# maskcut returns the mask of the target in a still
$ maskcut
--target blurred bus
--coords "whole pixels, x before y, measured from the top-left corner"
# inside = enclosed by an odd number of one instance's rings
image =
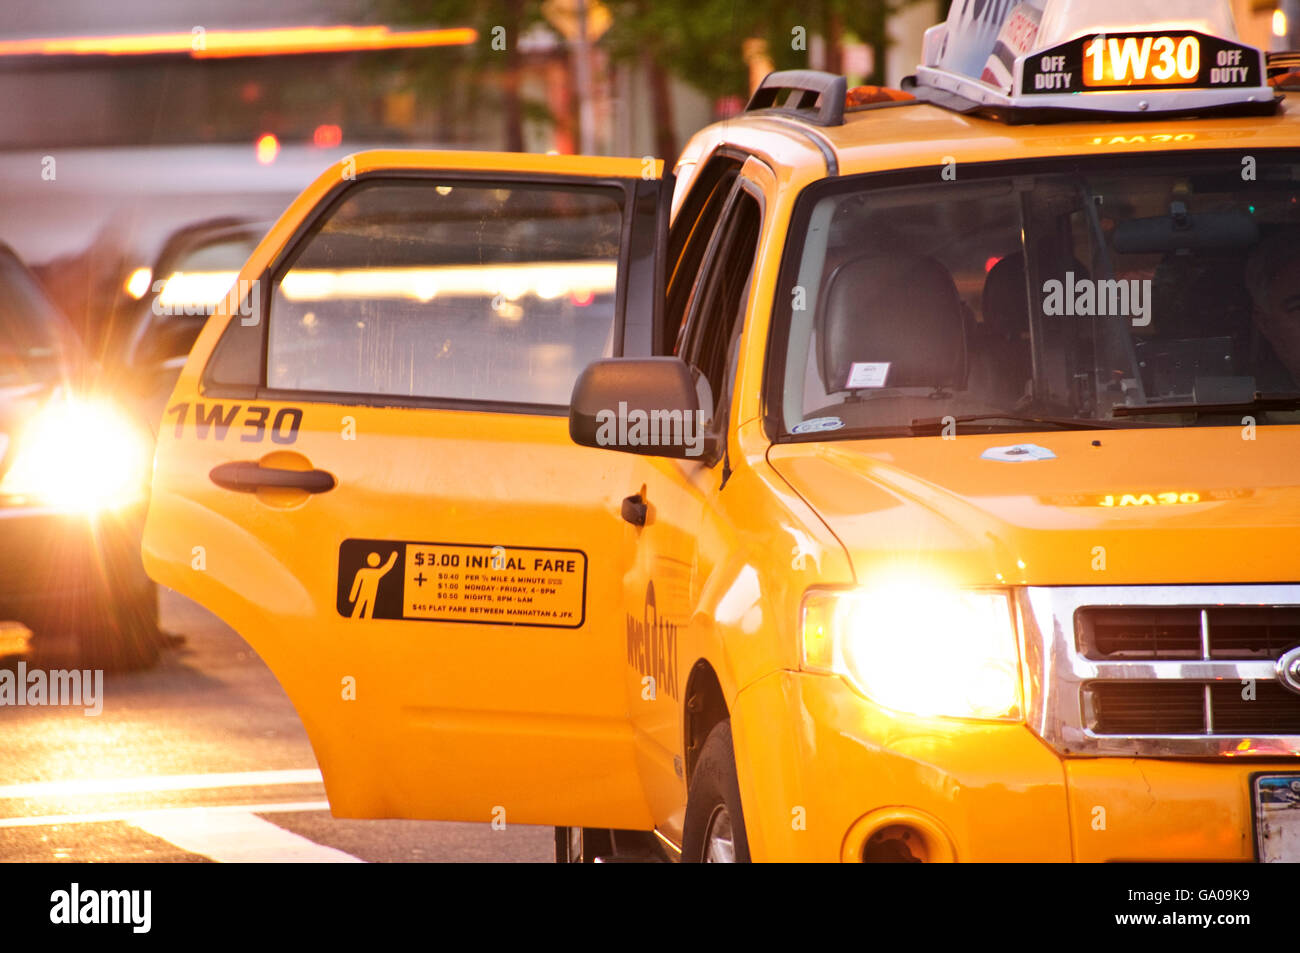
[[[346,153],[381,144],[472,148],[496,145],[500,127],[457,99],[474,93],[455,78],[467,68],[476,33],[471,27],[366,23],[367,11],[392,9],[337,0],[269,4],[123,1],[53,0],[36,10],[17,10],[0,29],[0,101],[5,102],[6,121],[0,125],[0,234],[32,268],[101,361],[112,365],[135,336],[139,304],[165,275],[152,273],[170,242],[201,223],[225,219],[271,222],[318,173]]]

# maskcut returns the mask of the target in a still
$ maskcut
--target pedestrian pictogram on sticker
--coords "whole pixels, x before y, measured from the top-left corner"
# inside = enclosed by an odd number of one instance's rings
[[[366,557],[366,564],[356,570],[349,594],[349,600],[352,604],[351,618],[365,618],[373,616],[380,581],[394,567],[398,553],[395,548],[381,565],[381,557],[379,551],[371,551]]]

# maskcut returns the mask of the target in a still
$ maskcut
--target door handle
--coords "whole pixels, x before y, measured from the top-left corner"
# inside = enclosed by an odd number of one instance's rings
[[[265,467],[254,461],[238,461],[220,464],[210,471],[211,480],[222,488],[238,492],[253,492],[265,488],[297,489],[309,493],[321,493],[333,489],[337,484],[335,477],[327,471],[316,469],[303,471]]]
[[[621,515],[623,519],[633,525],[644,526],[647,518],[648,505],[640,494],[635,494],[625,498],[622,502],[621,509]]]

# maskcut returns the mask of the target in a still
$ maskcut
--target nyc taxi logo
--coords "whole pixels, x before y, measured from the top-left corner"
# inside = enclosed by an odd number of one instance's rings
[[[1155,493],[1139,493],[1105,494],[1096,504],[1102,507],[1120,507],[1189,504],[1201,502],[1201,494],[1194,492],[1186,492],[1166,491]]]
[[[658,617],[653,581],[647,587],[643,618],[639,621],[629,613],[626,618],[627,633],[627,663],[643,677],[648,676],[654,679],[655,686],[667,692],[675,701],[678,697],[677,648],[678,627]]]

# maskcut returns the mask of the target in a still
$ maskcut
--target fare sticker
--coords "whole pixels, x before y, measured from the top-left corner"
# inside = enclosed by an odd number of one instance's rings
[[[577,628],[584,623],[587,557],[581,550],[435,542],[345,540],[340,549],[338,611],[353,619],[388,619]]]

